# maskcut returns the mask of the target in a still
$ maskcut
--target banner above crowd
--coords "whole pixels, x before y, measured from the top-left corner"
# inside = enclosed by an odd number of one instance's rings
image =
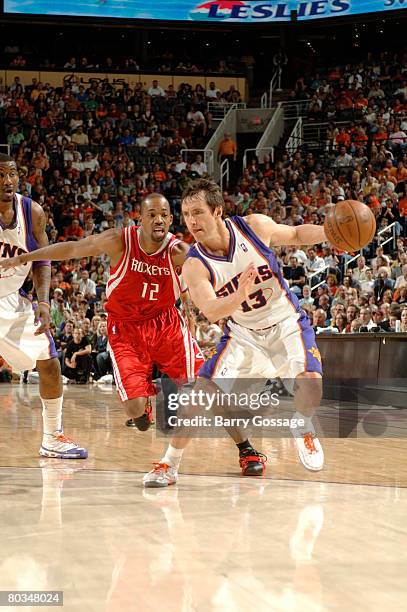
[[[266,22],[286,22],[294,19],[299,21],[355,15],[407,8],[407,0],[235,0],[211,0],[201,3],[196,0],[162,0],[156,5],[139,0],[4,0],[4,12],[9,13],[17,13],[43,15],[113,18],[177,21],[193,20],[203,22],[261,23]]]

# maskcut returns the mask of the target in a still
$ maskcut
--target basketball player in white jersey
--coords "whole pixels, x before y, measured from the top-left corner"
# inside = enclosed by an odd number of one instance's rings
[[[213,357],[206,361],[199,373],[198,385],[205,385],[202,380],[211,381],[221,388],[232,380],[255,378],[295,378],[296,388],[294,403],[297,411],[294,416],[299,422],[301,418],[305,425],[292,430],[300,460],[307,469],[317,471],[323,468],[324,458],[323,451],[310,418],[322,399],[322,367],[320,354],[315,342],[315,335],[308,318],[301,309],[295,294],[291,293],[282,275],[271,247],[282,245],[299,245],[320,243],[327,240],[322,226],[309,225],[293,227],[277,224],[267,216],[259,214],[222,220],[224,204],[221,191],[215,182],[205,179],[199,179],[186,188],[182,198],[182,212],[188,229],[196,240],[183,267],[183,275],[194,303],[211,322],[228,319],[223,336]],[[182,453],[189,439],[175,437],[162,460],[143,478],[146,487],[167,486],[176,482]]]
[[[160,194],[154,193],[146,197],[142,202],[140,227],[108,230],[98,235],[93,235],[75,242],[61,242],[27,253],[23,253],[7,260],[0,261],[0,274],[24,263],[46,259],[59,260],[96,256],[106,252],[110,258],[111,272],[108,284],[108,303],[106,309],[109,315],[108,335],[118,391],[127,413],[135,422],[136,427],[143,431],[149,428],[152,418],[151,408],[145,408],[145,399],[154,393],[151,378],[152,363],[155,363],[173,379],[194,380],[203,363],[203,359],[196,343],[189,331],[179,324],[180,317],[174,305],[181,288],[181,279],[175,277],[175,268],[183,266],[188,249],[188,245],[177,240],[168,232],[172,219],[169,202]],[[249,476],[256,476],[263,473],[265,468],[262,455],[254,450],[238,427],[226,428],[239,449],[239,459],[243,474]],[[161,299],[150,300],[145,294],[144,285],[154,280],[160,296],[159,283],[161,283]],[[160,274],[163,264],[162,249],[171,244],[173,248],[170,253],[171,263],[165,275]],[[120,287],[122,278],[128,278],[123,291],[114,296],[114,287]],[[163,321],[163,315],[174,313],[175,323]],[[119,333],[120,320],[131,322]],[[181,293],[182,299],[187,308],[186,296]],[[187,353],[184,347],[186,343],[189,347]],[[185,344],[183,337],[189,339]]]
[[[42,444],[39,452],[41,456],[68,459],[82,459],[87,457],[87,451],[65,436],[62,430],[62,416],[63,390],[59,362],[52,337],[49,332],[50,316],[49,291],[50,279],[50,261],[40,261],[32,266],[33,281],[37,296],[38,303],[35,313],[30,301],[21,290],[23,284],[31,269],[31,263],[6,270],[0,270],[0,354],[13,369],[22,371],[37,368],[39,375],[43,422],[43,433]],[[16,193],[19,181],[17,166],[12,158],[0,153],[0,261],[48,245],[48,240],[45,231],[45,215],[41,206],[31,200]]]

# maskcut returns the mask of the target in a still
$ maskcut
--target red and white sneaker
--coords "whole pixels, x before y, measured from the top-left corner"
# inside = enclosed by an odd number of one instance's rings
[[[151,488],[166,487],[176,483],[178,479],[178,470],[164,463],[159,462],[154,464],[153,470],[152,470],[144,476],[143,481],[144,487]]]
[[[316,434],[312,432],[301,435],[296,435],[294,438],[297,448],[299,458],[304,467],[312,471],[319,471],[323,469],[324,465],[324,452]]]
[[[253,448],[249,448],[244,450],[239,453],[239,461],[243,476],[262,476],[265,472],[266,468],[265,464],[268,458],[263,454],[258,452]]]
[[[63,459],[86,459],[88,456],[88,452],[85,448],[81,447],[71,439],[64,435],[63,432],[56,432],[53,434],[44,434],[41,447],[39,450],[39,454],[44,457]]]

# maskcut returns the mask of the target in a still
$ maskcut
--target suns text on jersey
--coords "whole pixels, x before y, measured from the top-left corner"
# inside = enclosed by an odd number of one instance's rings
[[[216,297],[225,297],[234,293],[237,289],[239,284],[238,280],[241,274],[240,272],[223,286],[223,287],[216,291]],[[253,283],[258,284],[266,281],[273,277],[273,273],[268,265],[262,265],[257,267],[258,275]]]
[[[28,251],[16,245],[12,245],[8,243],[2,242],[0,240],[0,258],[11,258],[28,252]]]
[[[131,262],[131,270],[135,272],[146,274],[153,276],[161,276],[163,275],[168,276],[172,275],[170,269],[166,267],[161,267],[156,265],[150,264],[146,262],[137,260],[136,258],[133,258]]]

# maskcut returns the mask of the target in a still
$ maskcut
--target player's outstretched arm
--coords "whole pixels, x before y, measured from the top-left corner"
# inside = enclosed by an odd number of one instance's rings
[[[116,264],[120,258],[122,251],[122,245],[121,230],[113,229],[97,235],[93,235],[77,241],[62,242],[44,247],[34,251],[17,256],[12,258],[0,260],[0,268],[5,269],[17,266],[32,261],[78,259],[85,257],[106,254],[110,256],[112,265]]]
[[[305,245],[318,244],[327,240],[323,226],[307,224],[294,227],[276,223],[271,219],[265,215],[255,214],[245,218],[246,222],[267,246],[294,245]]]
[[[189,258],[185,263],[183,269],[183,274],[193,301],[209,321],[216,322],[223,318],[227,318],[237,309],[241,306],[242,302],[246,301],[253,288],[257,273],[254,266],[251,262],[244,272],[239,276],[239,286],[235,293],[226,297],[217,297],[210,281],[209,273],[200,261],[194,258]]]

